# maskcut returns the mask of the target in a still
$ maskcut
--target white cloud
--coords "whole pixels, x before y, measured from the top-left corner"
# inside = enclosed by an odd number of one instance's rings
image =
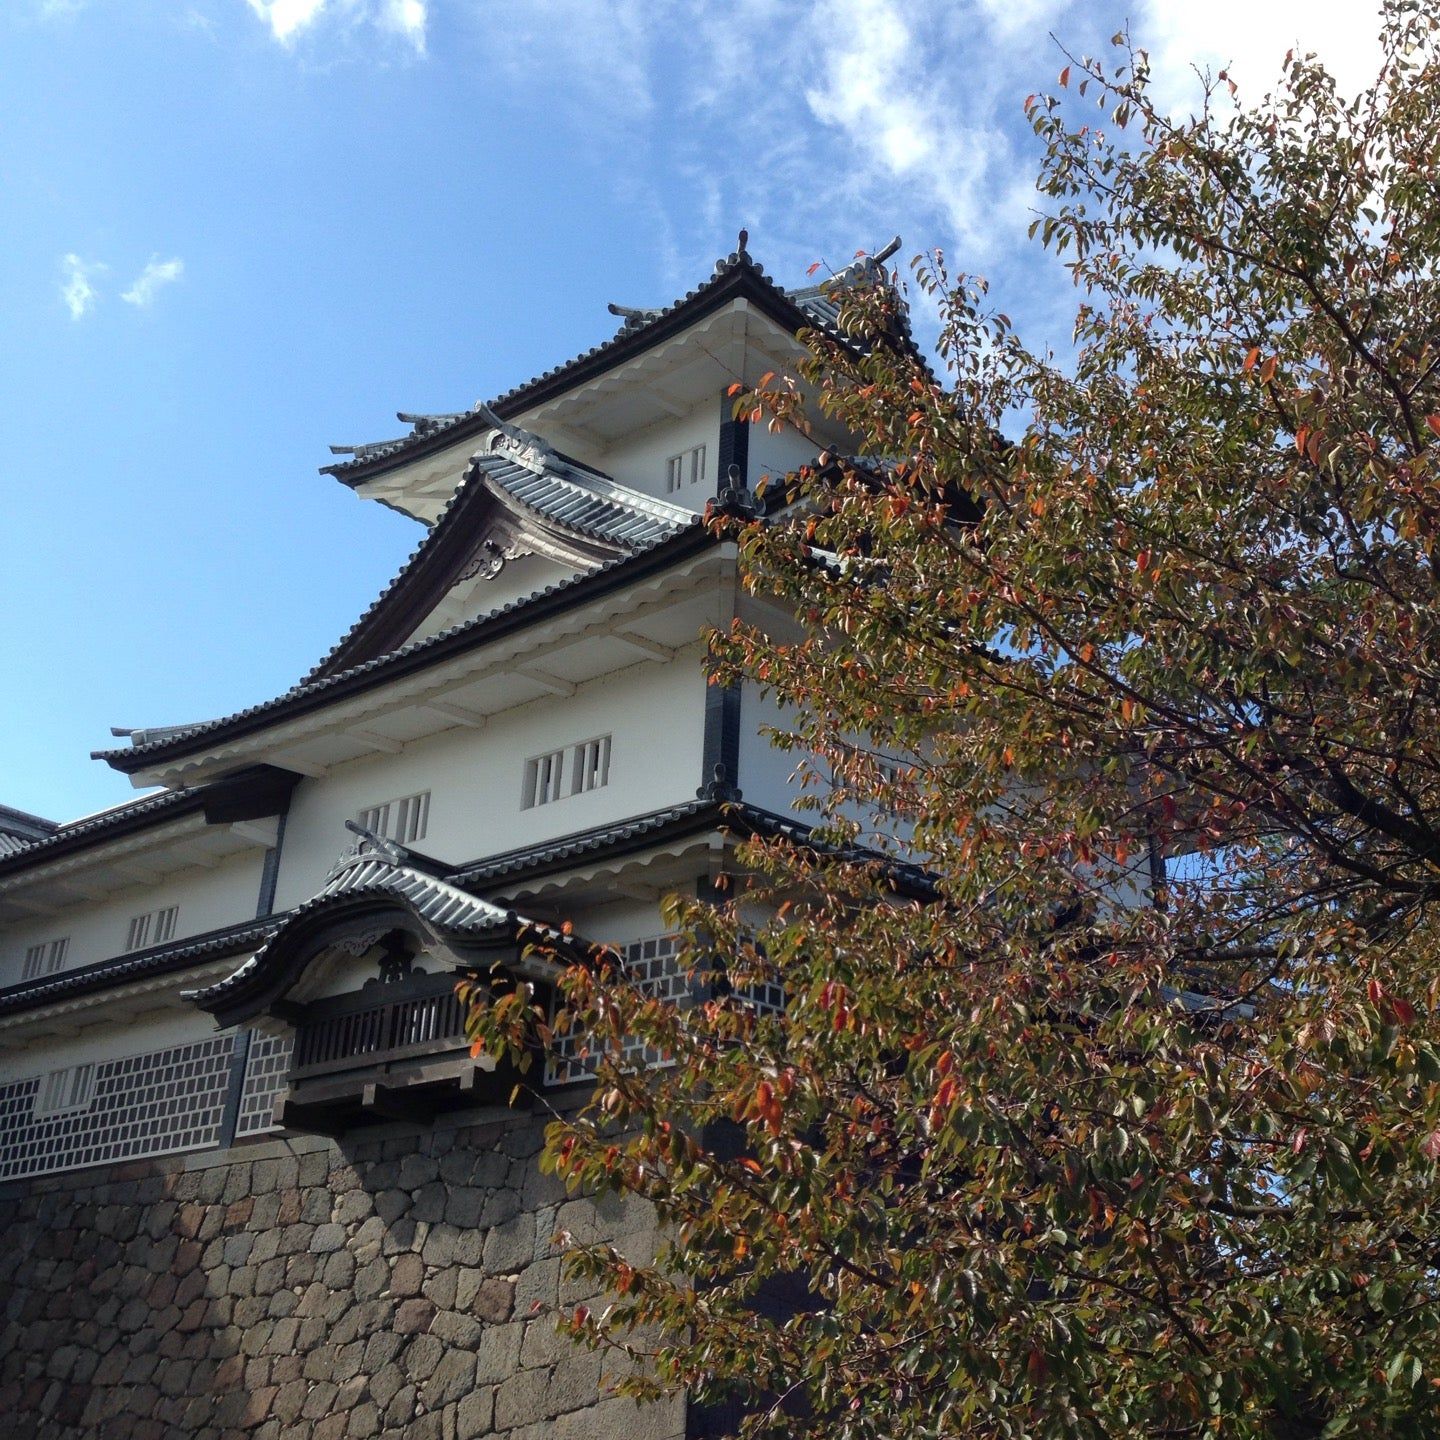
[[[87,262],[75,253],[67,253],[61,261],[64,277],[60,286],[61,297],[70,313],[72,320],[79,321],[93,308],[100,295],[92,282],[105,273],[108,267],[98,262]]]
[[[1285,53],[1293,47],[1300,53],[1315,51],[1344,94],[1352,94],[1374,81],[1379,69],[1379,5],[1373,0],[1346,0],[1342,3],[1317,3],[1313,0],[1272,0],[1260,5],[1251,0],[1208,0],[1204,5],[1188,0],[1145,0],[1132,31],[1136,43],[1149,50],[1156,96],[1170,110],[1187,110],[1198,104],[1200,89],[1196,71],[1226,69],[1240,88],[1241,102],[1257,102],[1279,79]]]
[[[326,8],[327,0],[248,0],[249,7],[270,29],[275,39],[283,44],[291,42],[298,33],[315,22]]]
[[[995,81],[1004,73],[1004,57],[992,39],[987,56],[989,83],[974,78],[959,86],[943,61],[950,37],[941,9],[883,0],[824,0],[813,9],[812,26],[818,45],[819,82],[804,91],[813,118],[839,131],[849,143],[853,182],[865,189],[898,193],[907,208],[925,207],[942,217],[946,234],[975,255],[990,250],[999,239],[994,222],[996,205],[1003,199],[1011,154],[1010,144],[996,121]]]
[[[417,51],[423,52],[425,48],[427,17],[426,0],[385,0],[378,22],[385,28],[392,30],[410,42]]]
[[[429,0],[269,0],[247,0],[249,7],[260,20],[267,25],[274,39],[286,46],[292,45],[302,33],[318,25],[321,20],[329,17],[352,26],[367,23],[403,38],[420,54],[425,50]]]
[[[160,289],[180,279],[184,270],[183,261],[177,257],[162,262],[156,257],[151,260],[131,285],[120,297],[123,301],[139,308],[146,308],[151,305]]]

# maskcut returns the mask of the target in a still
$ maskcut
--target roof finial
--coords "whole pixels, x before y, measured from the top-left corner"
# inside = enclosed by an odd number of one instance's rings
[[[742,256],[747,255],[748,234],[748,230],[744,228],[739,230],[738,239],[738,253]]]

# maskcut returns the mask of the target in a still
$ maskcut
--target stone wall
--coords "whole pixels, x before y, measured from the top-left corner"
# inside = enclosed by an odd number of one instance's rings
[[[556,1310],[595,1298],[563,1276],[554,1234],[611,1238],[637,1261],[654,1254],[654,1218],[642,1203],[570,1198],[537,1168],[544,1122],[533,1115],[488,1111],[457,1124],[363,1132],[334,1143],[309,1137],[80,1172],[8,1186],[0,1191],[0,1412],[11,1436],[50,1440],[361,1440],[377,1436],[443,1440],[502,1435],[514,1440],[672,1440],[685,1432],[683,1402],[644,1408],[604,1393],[601,1358],[555,1333]]]

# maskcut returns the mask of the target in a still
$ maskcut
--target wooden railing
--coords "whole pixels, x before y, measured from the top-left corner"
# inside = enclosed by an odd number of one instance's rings
[[[454,992],[454,975],[417,975],[388,984],[376,985],[355,993],[309,1003],[296,1021],[294,1056],[290,1072],[291,1083],[352,1070],[372,1070],[396,1061],[464,1049],[464,1010]]]

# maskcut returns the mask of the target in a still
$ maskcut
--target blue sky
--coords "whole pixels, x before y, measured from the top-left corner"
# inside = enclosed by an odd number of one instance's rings
[[[1054,39],[1090,52],[1126,20],[1153,52],[1163,93],[1184,105],[1191,61],[1231,65],[1258,90],[1297,37],[1361,76],[1373,26],[1369,4],[1043,0],[362,0],[5,0],[0,17],[0,535],[6,615],[0,634],[0,802],[65,819],[126,798],[129,782],[88,758],[114,725],[166,724],[223,714],[286,690],[344,631],[418,542],[419,528],[317,474],[328,445],[396,434],[394,411],[463,409],[583,350],[612,332],[605,302],[665,303],[700,281],[746,225],[753,252],[782,283],[903,234],[906,255],[938,245],[956,267],[989,275],[994,296],[1036,339],[1065,342],[1073,296],[1063,271],[1023,243],[1037,156],[1020,105],[1064,64]]]

